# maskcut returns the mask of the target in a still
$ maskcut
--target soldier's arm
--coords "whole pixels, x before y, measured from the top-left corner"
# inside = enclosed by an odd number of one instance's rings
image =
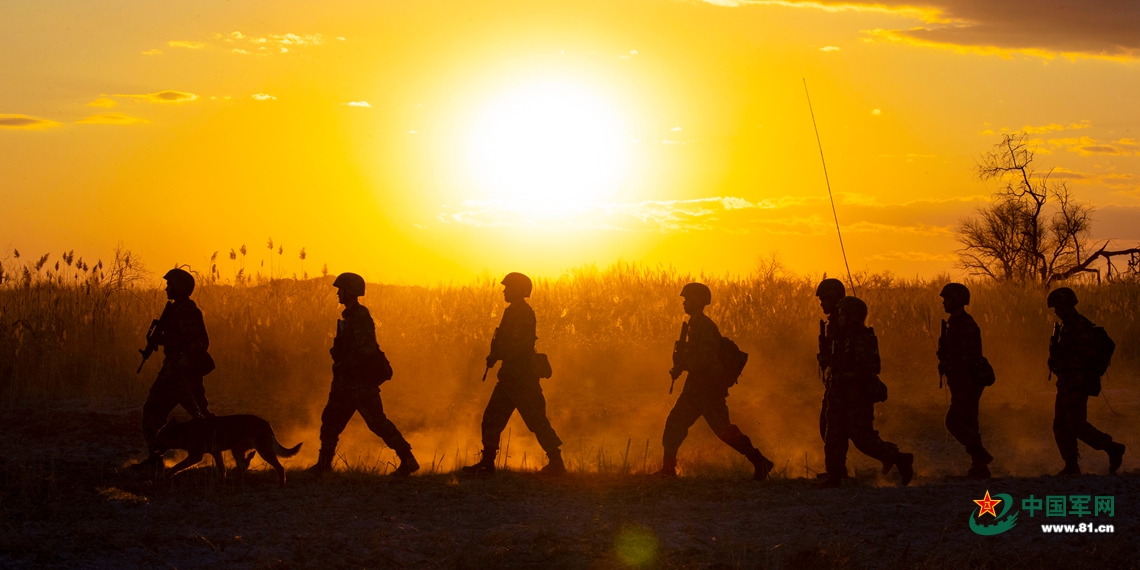
[[[513,360],[525,358],[534,353],[534,346],[537,339],[536,331],[537,327],[536,317],[533,311],[525,311],[516,315],[508,323],[506,317],[500,328],[500,335],[497,358],[503,360]]]
[[[881,361],[879,353],[877,338],[874,334],[864,334],[856,338],[855,343],[855,367],[858,373],[869,375],[878,375],[881,371]]]
[[[1092,369],[1096,359],[1096,346],[1091,325],[1083,323],[1075,328],[1071,333],[1066,335],[1060,369],[1068,371],[1081,372]]]
[[[687,369],[691,372],[702,372],[710,370],[716,365],[721,336],[717,327],[710,319],[699,319],[692,327],[690,331],[690,342]]]
[[[209,347],[209,339],[201,311],[195,307],[191,307],[182,314],[178,324],[180,335],[186,341],[186,355],[196,357],[205,354]]]
[[[981,361],[983,357],[982,342],[980,329],[975,322],[970,322],[964,329],[962,337],[960,340],[961,360],[963,364],[972,367]]]

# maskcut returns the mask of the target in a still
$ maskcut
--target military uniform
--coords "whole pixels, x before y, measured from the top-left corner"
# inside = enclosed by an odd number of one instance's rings
[[[188,298],[181,298],[170,302],[164,311],[155,330],[154,344],[163,346],[164,358],[163,365],[149,392],[143,407],[143,433],[149,449],[155,453],[156,436],[167,420],[174,408],[180,405],[194,418],[210,414],[203,384],[202,367],[208,356],[209,339],[202,314],[194,302]]]
[[[1087,421],[1087,401],[1090,396],[1098,396],[1100,392],[1100,378],[1095,371],[1096,345],[1093,333],[1094,324],[1085,317],[1074,311],[1071,316],[1063,321],[1059,339],[1056,346],[1052,347],[1049,362],[1050,369],[1057,377],[1057,390],[1053,431],[1060,454],[1067,464],[1075,465],[1079,457],[1078,440],[1083,441],[1095,450],[1107,450],[1114,445],[1111,436],[1098,430]]]
[[[342,319],[337,322],[337,332],[330,353],[333,359],[333,378],[328,401],[322,413],[320,433],[321,449],[321,462],[331,462],[339,437],[355,413],[359,412],[371,431],[380,437],[401,459],[410,455],[411,446],[396,427],[385,415],[380,395],[379,382],[373,369],[382,357],[376,338],[374,322],[367,307],[357,303],[347,307],[342,313]]]
[[[828,318],[825,327],[825,333],[817,354],[817,359],[821,373],[825,379],[830,372],[832,357],[831,351],[836,339],[836,326],[834,322],[834,311]],[[821,410],[819,420],[819,426],[821,439],[826,440],[827,412],[827,400],[825,392],[825,396],[821,403]]]
[[[665,466],[675,465],[678,451],[690,428],[702,416],[717,437],[755,464],[764,462],[770,470],[771,464],[736,425],[730,422],[727,400],[729,384],[718,372],[718,354],[722,338],[716,325],[708,316],[702,313],[689,316],[689,335],[684,365],[680,370],[689,372],[682,392],[667,418],[662,439]]]
[[[989,464],[993,459],[982,444],[978,419],[980,398],[985,387],[985,381],[981,374],[984,364],[980,329],[971,315],[963,311],[948,318],[945,335],[941,339],[937,355],[939,360],[939,372],[946,376],[947,384],[951,393],[951,402],[945,421],[947,429],[965,448],[975,464]]]
[[[880,361],[877,339],[872,329],[859,324],[848,324],[837,328],[831,346],[831,366],[825,380],[826,433],[824,438],[825,468],[829,475],[828,484],[835,485],[847,474],[846,457],[850,441],[863,453],[882,462],[886,471],[893,465],[899,464],[904,486],[909,482],[911,456],[900,452],[898,446],[881,438],[873,426],[876,392],[882,389],[879,379]]]
[[[535,367],[536,317],[534,311],[525,300],[519,299],[508,306],[504,311],[492,351],[488,358],[489,366],[500,360],[502,364],[497,374],[498,380],[483,415],[481,430],[484,460],[493,460],[499,448],[501,434],[516,409],[528,427],[535,435],[539,443],[553,463],[556,457],[561,466],[560,447],[562,443],[550,423],[546,413],[546,403]]]

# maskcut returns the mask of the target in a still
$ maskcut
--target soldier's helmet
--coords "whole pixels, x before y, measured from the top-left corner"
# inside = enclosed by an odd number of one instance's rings
[[[818,286],[816,292],[816,297],[822,297],[826,296],[835,297],[842,297],[846,295],[844,284],[839,279],[831,278],[826,278]]]
[[[339,274],[333,282],[333,286],[349,294],[359,297],[365,295],[365,281],[360,275],[349,272]]]
[[[711,304],[711,291],[705,284],[693,282],[685,285],[682,289],[680,296],[687,298],[692,298],[696,301],[706,305]]]
[[[840,314],[845,316],[848,324],[864,324],[868,311],[867,305],[861,300],[855,297],[850,296],[846,296],[837,303],[836,307]]]
[[[970,292],[967,286],[959,283],[952,282],[945,285],[942,289],[940,295],[941,297],[953,299],[959,302],[963,305],[970,305]]]
[[[527,276],[521,273],[516,272],[512,272],[507,274],[501,282],[504,287],[520,291],[524,298],[528,297],[532,294],[533,286],[531,279]]]
[[[1067,287],[1061,287],[1050,292],[1047,298],[1047,307],[1051,308],[1058,307],[1073,307],[1078,304],[1078,300],[1074,291]]]
[[[195,279],[190,273],[180,268],[174,268],[167,272],[163,277],[170,285],[173,285],[188,296],[192,293],[195,287]]]

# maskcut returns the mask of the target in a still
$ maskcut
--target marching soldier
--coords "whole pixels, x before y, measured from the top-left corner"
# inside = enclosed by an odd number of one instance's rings
[[[880,363],[877,339],[872,329],[863,325],[867,315],[867,305],[855,297],[846,296],[836,304],[836,320],[830,350],[831,357],[829,373],[825,378],[826,429],[824,446],[827,477],[819,483],[819,487],[839,487],[846,476],[846,457],[849,439],[862,452],[882,462],[884,475],[894,466],[898,467],[902,485],[907,486],[913,475],[913,454],[900,452],[896,444],[882,440],[873,426],[875,403],[886,400],[886,387],[878,378]]]
[[[561,441],[547,418],[546,403],[540,383],[540,373],[536,366],[536,318],[533,310],[526,301],[533,291],[530,278],[520,273],[511,272],[502,280],[504,300],[508,303],[494,337],[486,363],[488,370],[501,360],[502,364],[497,374],[498,381],[484,412],[481,428],[483,450],[480,461],[462,469],[465,473],[492,474],[495,470],[495,460],[499,447],[501,434],[516,409],[535,436],[548,457],[548,464],[540,471],[546,475],[561,475],[566,471],[560,450]]]
[[[988,465],[993,459],[982,444],[978,419],[980,398],[985,387],[991,385],[994,380],[993,370],[983,355],[980,329],[971,315],[964,310],[970,302],[970,290],[960,283],[948,283],[941,291],[944,309],[949,315],[949,319],[944,322],[937,352],[939,363],[938,368],[940,376],[944,376],[951,395],[951,403],[945,419],[946,428],[965,448],[972,460],[967,477],[985,479],[991,476]]]
[[[162,367],[149,392],[143,407],[142,429],[149,453],[148,457],[134,465],[135,469],[161,468],[164,450],[157,447],[157,433],[163,427],[174,408],[180,405],[194,418],[213,416],[209,411],[202,378],[214,369],[214,362],[208,353],[209,339],[201,311],[190,297],[195,287],[195,280],[189,272],[176,267],[165,274],[167,303],[160,317],[153,324],[147,339],[147,347],[142,352],[145,360],[159,346],[163,347],[164,358]]]
[[[358,301],[365,292],[365,283],[362,277],[353,273],[342,273],[334,281],[339,301],[345,308],[337,325],[337,332],[330,353],[333,359],[333,378],[327,403],[322,413],[320,433],[321,447],[317,463],[309,470],[319,475],[331,470],[339,437],[354,414],[358,411],[371,431],[380,437],[398,456],[400,464],[392,475],[406,476],[418,470],[419,465],[408,443],[397,428],[385,415],[378,385],[392,377],[391,367],[377,343],[374,322],[368,309]]]
[[[817,287],[816,294],[820,302],[821,309],[827,318],[826,323],[821,319],[818,340],[819,346],[817,356],[821,379],[825,378],[829,373],[831,358],[830,350],[834,339],[835,329],[834,317],[836,313],[835,308],[838,302],[846,295],[844,285],[840,280],[833,278],[825,278]],[[826,429],[826,397],[821,404],[819,424],[821,439],[825,439]],[[816,476],[821,479],[828,479],[828,473],[821,473]]]
[[[682,392],[666,420],[662,441],[664,449],[663,466],[654,475],[664,477],[675,477],[678,451],[690,428],[702,416],[718,438],[743,455],[754,465],[754,480],[765,480],[774,464],[761,453],[738,427],[730,422],[726,399],[729,387],[737,377],[726,378],[719,360],[722,339],[717,326],[704,312],[704,308],[711,303],[711,291],[702,283],[688,283],[681,291],[684,311],[690,318],[683,330],[678,352],[683,355],[670,372],[674,380],[687,370],[688,375]]]
[[[1109,459],[1109,471],[1114,474],[1120,466],[1126,447],[1122,444],[1114,441],[1110,435],[1098,430],[1087,421],[1087,399],[1100,395],[1101,385],[1100,378],[1107,368],[1112,349],[1102,345],[1111,343],[1102,330],[1074,309],[1078,301],[1073,289],[1064,287],[1053,290],[1047,297],[1047,306],[1053,309],[1061,323],[1055,327],[1048,364],[1051,373],[1057,376],[1057,391],[1053,427],[1056,443],[1066,466],[1058,475],[1080,475],[1078,439],[1096,450],[1106,451]]]

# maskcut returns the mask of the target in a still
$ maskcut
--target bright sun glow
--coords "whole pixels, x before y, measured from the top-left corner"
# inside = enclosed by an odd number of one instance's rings
[[[625,126],[616,110],[597,94],[576,85],[561,83],[547,83],[525,86],[500,96],[478,114],[470,133],[467,153],[469,170],[477,186],[491,198],[543,207],[557,207],[600,201],[610,197],[623,181],[628,169],[628,139]]]

